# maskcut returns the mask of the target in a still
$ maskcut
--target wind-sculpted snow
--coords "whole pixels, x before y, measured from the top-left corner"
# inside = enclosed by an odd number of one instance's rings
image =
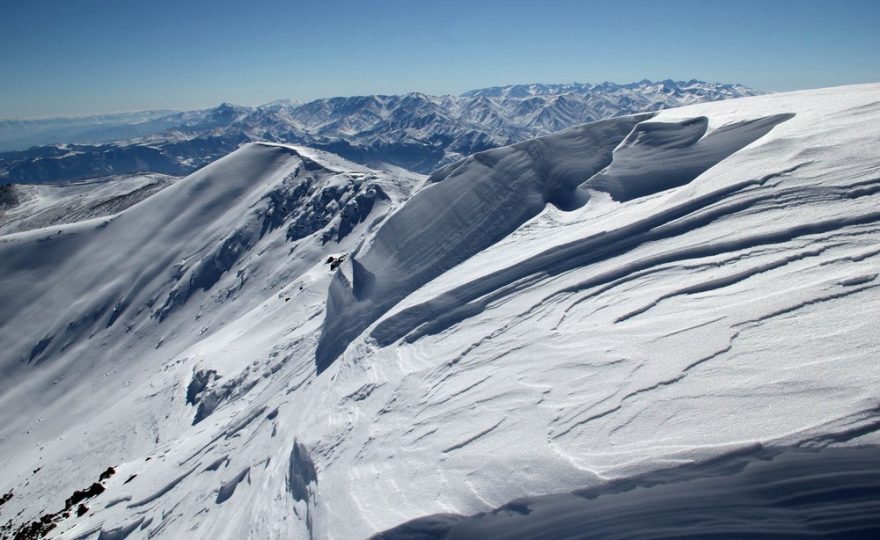
[[[757,448],[740,451],[704,462],[642,475],[571,493],[515,500],[495,510],[468,517],[445,514],[423,517],[374,536],[373,540],[475,540],[487,538],[529,540],[571,538],[809,538],[875,538],[880,532],[880,453],[875,445],[858,448],[834,448],[821,451],[777,448]]]
[[[641,122],[620,146],[615,150],[612,163],[603,171],[584,183],[581,188],[608,192],[614,200],[626,201],[686,184],[725,158],[768,133],[777,124],[792,117],[792,114],[780,114],[767,117],[728,124],[717,129],[707,135],[708,118],[700,117],[675,123],[659,122]]]
[[[577,191],[578,184],[609,165],[614,149],[638,123],[650,115],[641,115],[615,119],[572,129],[546,139],[537,139],[502,149],[479,153],[429,178],[430,186],[411,199],[403,209],[393,215],[378,232],[366,252],[352,257],[350,278],[341,272],[336,274],[328,292],[327,313],[316,355],[318,371],[326,369],[354,338],[398,301],[437,275],[502,239],[542,211],[548,203],[563,209],[577,208],[586,201]]]
[[[764,185],[768,180],[793,171],[789,170],[713,192],[659,214],[609,233],[605,232],[560,246],[446,293],[424,304],[408,308],[382,322],[370,335],[382,345],[387,345],[406,336],[412,341],[428,333],[437,333],[466,318],[478,314],[490,303],[512,294],[535,280],[556,275],[622,255],[644,244],[686,233],[693,229],[707,225],[760,200],[748,199],[727,205],[720,204],[725,198],[752,187]],[[872,212],[865,215],[806,224],[733,240],[675,251],[620,267],[610,272],[601,274],[569,288],[566,292],[574,292],[618,281],[628,276],[661,264],[721,254],[764,244],[774,244],[805,235],[823,232],[844,226],[876,222],[880,214]],[[842,197],[851,197],[857,190],[840,192]],[[624,320],[636,314],[632,312],[618,320]],[[745,279],[750,273],[737,279]]]
[[[880,441],[880,310],[880,85],[864,85],[701,104],[582,126],[548,137],[482,153],[422,177],[388,165],[376,171],[309,148],[252,144],[116,213],[0,236],[0,537],[45,530],[57,538],[366,538],[384,531],[434,537],[579,536],[746,535],[796,537],[876,537],[876,449]],[[26,220],[30,208],[85,208],[45,190],[17,191],[1,202]],[[216,125],[248,113],[230,106],[209,121]],[[546,91],[538,87],[497,89],[498,95]]]
[[[674,123],[654,122],[640,116],[604,121],[504,149],[479,154],[428,179],[435,184],[422,192],[380,228],[369,250],[352,258],[352,281],[340,272],[330,286],[324,332],[315,357],[319,371],[325,369],[350,341],[398,301],[444,271],[497,242],[539,213],[548,202],[561,210],[572,211],[587,203],[590,190],[607,192],[616,200],[631,200],[685,184],[725,158],[769,132],[772,127],[793,115],[782,114],[725,125],[706,135],[709,119],[702,117]],[[724,198],[713,194],[610,234],[560,247],[455,290],[427,304],[411,308],[381,323],[370,335],[382,345],[390,344],[422,325],[433,333],[481,310],[472,300],[483,297],[483,304],[498,298],[490,293],[513,294],[517,289],[513,284],[537,274],[553,275],[618,254],[641,241],[637,234],[698,211],[701,206]],[[425,219],[429,208],[434,210],[431,219]],[[682,229],[693,226],[684,221]]]

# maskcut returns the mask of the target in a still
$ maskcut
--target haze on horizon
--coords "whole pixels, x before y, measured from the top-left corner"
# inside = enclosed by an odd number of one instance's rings
[[[304,100],[342,95],[406,93],[457,94],[470,89],[508,84],[612,81],[623,83],[649,78],[741,83],[763,91],[788,90],[880,81],[880,32],[880,2],[873,0],[795,0],[722,2],[718,0],[551,1],[538,4],[518,0],[475,2],[421,2],[267,1],[245,5],[229,1],[118,3],[49,1],[38,4],[16,0],[5,7],[0,24],[0,118],[48,117],[137,110],[202,108],[228,102],[251,106],[282,98]]]

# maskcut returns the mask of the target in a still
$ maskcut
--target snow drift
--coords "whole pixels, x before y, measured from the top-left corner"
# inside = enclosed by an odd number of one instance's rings
[[[333,280],[327,304],[327,316],[316,358],[319,371],[325,368],[349,342],[390,307],[437,275],[502,239],[541,212],[548,203],[563,211],[576,210],[588,202],[590,190],[605,191],[615,200],[625,201],[684,185],[731,154],[766,134],[774,125],[793,116],[784,114],[727,124],[707,135],[708,119],[704,117],[673,123],[647,121],[650,115],[639,115],[598,122],[502,149],[483,152],[431,176],[429,181],[439,184],[419,193],[378,231],[369,250],[361,256],[351,258],[352,278],[350,283],[342,272]],[[541,259],[523,274],[514,266],[503,271],[509,277],[466,293],[475,299],[528,276],[529,272],[555,272],[561,259],[570,260],[574,253],[568,250]],[[426,306],[409,310],[408,327],[437,322],[441,318],[436,309]],[[371,335],[386,346],[407,333],[388,328],[395,322],[389,321]],[[607,247],[611,242],[604,238],[599,242]]]

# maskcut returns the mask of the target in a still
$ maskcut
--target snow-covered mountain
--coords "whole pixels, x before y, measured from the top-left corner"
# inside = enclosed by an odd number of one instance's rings
[[[674,81],[670,79],[655,82],[647,79],[641,81],[627,84],[619,84],[605,82],[594,85],[587,83],[549,84],[520,84],[472,90],[461,94],[465,97],[483,96],[493,98],[526,98],[537,96],[572,94],[610,94],[629,95],[630,99],[665,103],[669,107],[674,99],[687,96],[696,101],[714,101],[756,94],[754,90],[742,84],[708,83],[694,79],[687,81]]]
[[[126,127],[140,130],[141,138],[123,141],[107,138],[102,145],[69,144],[85,142],[75,137],[54,142],[66,143],[0,154],[0,182],[27,183],[67,181],[108,175],[145,173],[186,174],[229,153],[246,141],[264,141],[299,144],[330,151],[363,164],[385,162],[424,173],[476,152],[499,147],[599,119],[702,102],[755,95],[755,91],[741,85],[669,80],[655,83],[647,80],[630,84],[521,85],[472,91],[460,96],[430,96],[418,93],[395,96],[368,96],[322,99],[303,104],[291,101],[278,101],[254,108],[224,104],[214,109],[175,114]]]
[[[426,177],[389,167],[374,170],[305,146],[252,143],[114,214],[0,235],[0,482],[2,534],[50,532],[58,538],[368,538],[567,537],[589,531],[631,537],[640,523],[657,536],[706,534],[799,536],[877,534],[880,485],[878,462],[880,211],[880,84],[744,98],[613,118],[470,156]]]

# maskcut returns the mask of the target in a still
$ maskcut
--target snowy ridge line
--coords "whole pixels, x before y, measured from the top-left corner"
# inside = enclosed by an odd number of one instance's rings
[[[449,268],[503,239],[550,204],[564,211],[576,210],[589,202],[589,190],[607,191],[614,199],[629,200],[686,184],[722,160],[768,133],[774,126],[792,118],[792,114],[780,114],[725,125],[707,134],[708,120],[705,116],[678,122],[658,122],[645,115],[602,121],[505,148],[481,153],[429,177],[430,186],[417,195],[385,223],[366,252],[351,256],[351,281],[339,273],[328,294],[327,314],[316,360],[319,372],[327,368],[344,350],[348,343],[405,296]],[[432,319],[434,327],[448,328],[448,319],[456,321],[482,310],[477,305],[455,300],[456,312],[441,318],[436,310],[424,308],[418,325]],[[404,336],[400,331],[389,330],[396,322],[384,322],[370,334],[383,346]],[[506,286],[527,277],[516,267],[505,270],[511,277],[502,279]],[[440,216],[425,224],[423,216],[428,208],[447,208]],[[541,263],[554,264],[551,260],[537,258],[525,265],[536,269]],[[394,316],[397,322],[415,315],[411,308],[408,313]],[[557,260],[574,254],[562,247]],[[639,231],[637,226],[619,233],[625,236]],[[586,249],[602,249],[601,242],[593,242]],[[482,286],[476,294],[480,296],[490,292]]]
[[[653,261],[642,261],[634,267],[626,268],[612,275],[598,276],[592,280],[559,291],[552,296],[589,289],[607,283],[611,284],[578,300],[567,309],[598,294],[604,293],[616,286],[633,274],[664,264],[690,258],[697,259],[756,246],[785,242],[803,235],[837,231],[845,225],[851,226],[880,220],[880,214],[875,213],[864,216],[856,216],[836,221],[816,223],[751,239],[747,242],[740,240],[731,241],[725,245],[703,247],[697,250],[686,250],[687,256],[677,253],[656,257]],[[698,284],[663,295],[648,305],[615,318],[616,323],[625,321],[657,305],[661,300],[684,294],[692,294],[730,285],[756,275],[808,257],[815,257],[825,252],[830,246],[800,253],[732,275]],[[691,369],[730,351],[739,332],[735,332],[727,346],[705,357],[700,358],[685,366],[673,377],[633,391],[619,398],[619,403],[614,407],[570,423],[567,428],[553,435],[554,439],[561,437],[576,429],[582,429],[587,423],[607,416],[622,409],[625,402],[643,393],[681,381]],[[380,345],[387,345],[404,336],[409,343],[426,335],[438,333],[452,325],[462,322],[464,317],[476,315],[480,310],[472,303],[464,305],[464,309],[444,308],[452,314],[434,312],[423,318],[432,322],[419,329],[417,324],[411,324],[403,331],[389,339],[385,336],[373,334]],[[758,319],[739,323],[733,328],[756,323],[818,303],[838,299],[872,289],[879,285],[868,285],[814,298],[802,303],[795,304],[765,315]],[[502,288],[494,294],[490,294],[493,283],[490,276],[476,281],[489,289],[471,293],[473,298],[480,298],[479,306],[483,308],[509,292]],[[380,332],[384,323],[394,324],[394,315],[376,328]],[[552,297],[547,297],[528,311],[532,311]],[[691,230],[685,220],[680,223],[687,230]],[[408,312],[404,311],[398,315],[404,318]],[[424,306],[417,306],[409,309],[417,310]],[[590,252],[590,248],[584,247],[583,252]],[[567,260],[575,257],[562,257]]]
[[[546,139],[535,139],[509,147],[477,154],[448,169],[442,181],[433,174],[430,185],[412,198],[379,229],[365,254],[355,253],[350,257],[351,279],[341,272],[336,275],[328,292],[327,313],[316,357],[317,370],[323,371],[343,352],[347,344],[398,301],[432,278],[505,237],[537,214],[549,203],[566,208],[578,204],[576,191],[579,184],[611,163],[613,150],[637,124],[652,115],[639,115],[610,120],[570,129]],[[576,156],[563,162],[561,156]]]
[[[709,119],[705,116],[688,119],[679,122],[647,121],[641,122],[614,151],[613,160],[606,169],[583,183],[580,191],[592,189],[609,193],[614,200],[626,201],[646,196],[686,184],[724,159],[764,136],[777,125],[794,117],[790,112],[760,118],[730,123],[709,131]]]
[[[402,338],[413,341],[428,333],[437,333],[466,318],[478,314],[489,304],[516,290],[513,285],[526,279],[544,279],[620,255],[648,242],[676,236],[682,232],[703,226],[755,204],[761,197],[736,201],[714,208],[717,203],[725,201],[737,193],[760,186],[773,179],[795,171],[804,165],[798,165],[753,181],[745,181],[701,196],[616,230],[604,231],[553,249],[448,292],[426,303],[408,308],[380,322],[369,335],[381,345],[388,345]],[[627,275],[665,263],[677,260],[702,257],[757,245],[788,240],[782,231],[775,236],[765,234],[763,239],[733,241],[666,254],[600,275],[561,290],[557,294],[572,293],[610,283]],[[878,217],[873,215],[866,220],[873,221]],[[773,198],[772,192],[764,197]]]

